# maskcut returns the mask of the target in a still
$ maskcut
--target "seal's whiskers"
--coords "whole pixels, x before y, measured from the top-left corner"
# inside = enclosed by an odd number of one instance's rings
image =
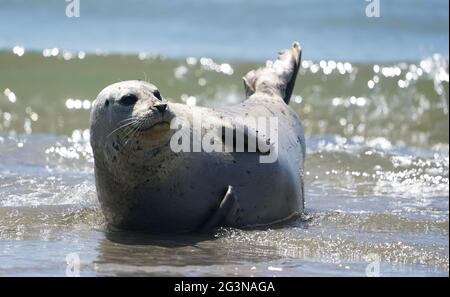
[[[130,139],[134,138],[135,135],[140,132],[140,128],[141,129],[143,124],[145,121],[145,119],[141,118],[139,118],[135,121],[137,122],[133,122],[133,126],[130,130],[130,131],[123,137],[128,139],[125,142],[124,147],[128,144]]]
[[[113,130],[112,132],[107,135],[107,137],[111,136],[113,133],[125,128],[131,126],[139,121],[139,119],[133,118],[129,118],[124,120],[123,120],[118,123],[120,124],[126,122],[126,123]]]

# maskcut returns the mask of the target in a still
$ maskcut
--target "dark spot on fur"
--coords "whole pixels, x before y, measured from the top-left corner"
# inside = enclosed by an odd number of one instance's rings
[[[250,174],[252,173],[248,170],[246,170],[247,175],[248,174]]]

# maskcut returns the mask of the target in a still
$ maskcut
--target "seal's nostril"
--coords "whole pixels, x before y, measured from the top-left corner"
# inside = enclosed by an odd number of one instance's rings
[[[161,103],[154,106],[161,112],[165,111],[167,107],[167,104],[163,103]]]

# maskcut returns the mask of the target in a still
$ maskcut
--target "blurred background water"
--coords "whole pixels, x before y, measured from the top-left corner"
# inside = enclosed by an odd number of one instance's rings
[[[99,1],[80,0],[80,18],[66,18],[65,11],[67,3],[62,1],[2,0],[0,8],[0,275],[65,275],[67,253],[77,252],[81,260],[81,275],[365,275],[366,266],[376,259],[380,260],[380,275],[449,275],[448,223],[449,151],[448,0],[380,1],[380,18],[368,18],[365,14],[367,2],[360,0],[336,1],[240,1],[236,0],[188,1]],[[169,100],[194,105],[217,106],[237,103],[243,99],[242,75],[276,56],[278,50],[291,44],[293,40],[300,40],[304,59],[290,105],[297,111],[304,125],[307,138],[306,179],[306,206],[308,214],[301,220],[264,230],[221,230],[210,236],[191,236],[159,238],[141,234],[108,231],[96,199],[92,154],[89,144],[89,111],[96,94],[107,84],[128,79],[141,79],[155,83]]]
[[[0,4],[0,48],[10,48],[16,45],[39,50],[46,47],[57,47],[71,50],[121,52],[133,53],[145,51],[179,57],[206,55],[215,58],[232,58],[256,60],[267,59],[279,50],[280,45],[289,44],[295,39],[300,40],[305,47],[304,55],[305,59],[342,59],[354,61],[381,61],[416,60],[436,52],[448,55],[448,0],[408,0],[380,1],[380,18],[368,18],[365,13],[368,2],[361,0],[320,0],[285,0],[281,1],[259,0],[199,0],[185,1],[181,0],[159,1],[131,0],[125,5],[122,1],[112,0],[80,1],[80,18],[66,18],[65,11],[67,2],[60,0],[3,0]]]

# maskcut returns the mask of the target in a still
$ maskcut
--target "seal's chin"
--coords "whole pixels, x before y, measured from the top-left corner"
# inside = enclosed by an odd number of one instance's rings
[[[151,148],[161,146],[162,144],[167,142],[171,135],[170,130],[170,123],[163,121],[159,121],[159,122],[149,125],[146,127],[142,127],[138,136],[141,141],[142,147]]]

